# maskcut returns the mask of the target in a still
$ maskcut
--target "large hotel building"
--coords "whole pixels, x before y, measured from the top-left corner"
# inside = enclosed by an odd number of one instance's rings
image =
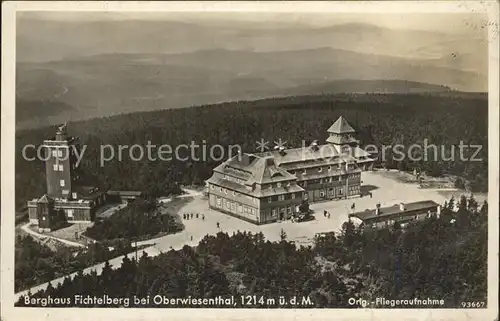
[[[256,224],[262,224],[289,219],[297,210],[303,199],[312,202],[361,196],[361,172],[372,168],[374,160],[368,153],[359,147],[359,143],[355,136],[355,131],[345,118],[341,117],[328,129],[329,136],[324,144],[320,145],[313,143],[307,147],[288,149],[281,148],[277,150],[256,154],[245,153],[233,157],[215,168],[212,177],[206,181],[209,200],[209,207]]]

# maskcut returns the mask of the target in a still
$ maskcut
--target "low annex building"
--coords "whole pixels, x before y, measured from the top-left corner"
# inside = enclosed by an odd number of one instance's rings
[[[304,200],[310,202],[357,197],[361,195],[361,172],[372,168],[374,160],[368,153],[359,147],[359,141],[354,138],[355,131],[345,118],[339,117],[335,123],[328,129],[329,136],[326,144],[319,145],[314,141],[310,146],[292,149],[281,148],[277,150],[255,154],[247,153],[233,157],[215,168],[212,177],[206,181],[210,207],[220,211],[257,224],[267,223],[289,219],[297,210],[297,206]]]
[[[441,213],[441,206],[435,202],[430,200],[423,201],[408,203],[406,204],[402,203],[387,207],[381,207],[378,203],[375,209],[370,210],[370,209],[360,212],[349,214],[349,218],[355,220],[355,223],[362,224],[367,227],[374,228],[380,228],[393,225],[396,222],[400,223],[403,228],[408,222],[415,220],[420,220],[428,218],[434,215],[439,217]]]

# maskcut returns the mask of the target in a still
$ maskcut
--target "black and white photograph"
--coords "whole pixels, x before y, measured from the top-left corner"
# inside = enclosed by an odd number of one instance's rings
[[[341,2],[125,2],[16,2],[4,3],[2,48],[2,320],[11,321],[26,312],[30,320],[62,320],[83,318],[88,313],[119,313],[124,319],[154,311],[169,317],[188,310],[195,319],[235,316],[258,318],[311,318],[316,313],[337,313],[349,320],[368,318],[374,313],[392,313],[380,318],[444,320],[440,311],[455,311],[450,320],[493,320],[498,317],[498,202],[499,168],[498,43],[498,2]]]

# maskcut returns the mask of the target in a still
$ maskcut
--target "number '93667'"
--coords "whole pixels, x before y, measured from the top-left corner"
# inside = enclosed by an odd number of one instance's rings
[[[469,302],[462,302],[461,305],[462,308],[482,308],[486,307],[486,303],[483,301],[473,301]]]

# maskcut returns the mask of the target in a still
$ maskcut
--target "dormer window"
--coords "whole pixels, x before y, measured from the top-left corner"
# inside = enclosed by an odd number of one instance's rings
[[[328,171],[331,171],[332,170],[332,166],[329,166],[328,169]]]
[[[321,167],[319,167],[318,170],[318,172],[322,172],[323,168]]]
[[[277,185],[278,188],[280,188],[282,184],[280,183],[282,182],[278,182]]]

